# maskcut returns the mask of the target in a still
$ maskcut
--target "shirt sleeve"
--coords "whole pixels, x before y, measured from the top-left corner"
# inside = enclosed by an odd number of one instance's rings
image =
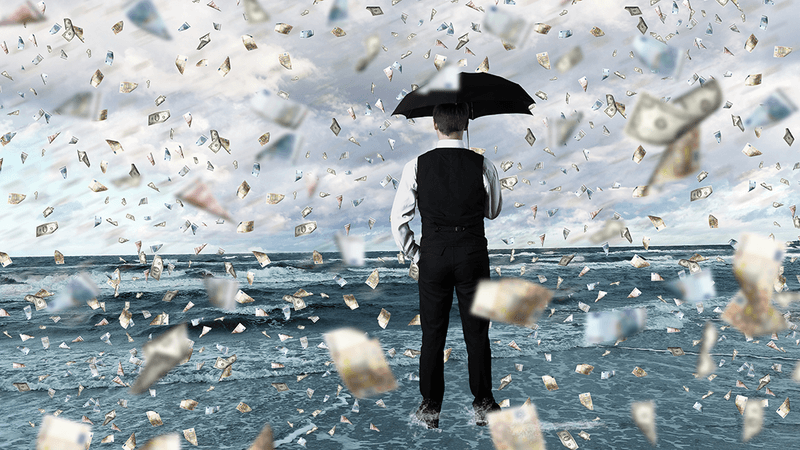
[[[483,180],[486,193],[486,200],[485,217],[491,220],[496,218],[499,214],[502,208],[502,202],[501,187],[499,181],[498,173],[495,166],[488,158],[484,157],[483,174]]]
[[[419,246],[414,240],[414,234],[408,224],[415,217],[415,213],[417,198],[417,158],[406,164],[403,170],[391,210],[391,226],[392,234],[397,245],[402,250],[406,257],[412,259],[415,264],[419,261]]]

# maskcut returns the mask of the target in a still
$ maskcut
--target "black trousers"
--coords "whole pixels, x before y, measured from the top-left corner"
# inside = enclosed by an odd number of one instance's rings
[[[490,278],[488,251],[486,247],[448,247],[428,248],[422,247],[419,263],[419,274],[420,318],[422,330],[422,342],[420,358],[420,391],[423,397],[441,403],[444,395],[444,366],[443,355],[454,288],[458,299],[464,338],[468,355],[469,383],[471,391],[477,401],[493,397],[491,391],[491,355],[488,335],[489,321],[471,314],[470,310],[479,279]]]

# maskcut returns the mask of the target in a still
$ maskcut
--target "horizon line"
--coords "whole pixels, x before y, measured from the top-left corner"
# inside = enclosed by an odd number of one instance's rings
[[[590,248],[602,248],[602,245],[592,245],[588,246],[552,247],[534,247],[488,248],[489,252],[507,251],[510,255],[511,250],[517,251],[538,250],[552,251],[559,250],[578,250]],[[717,246],[730,246],[729,242],[725,243],[687,244],[653,245],[649,246],[650,249],[661,249],[679,247],[696,246],[700,247],[704,246],[708,247]],[[120,257],[125,256],[139,256],[136,254],[129,254],[78,254],[64,255],[64,257],[81,257],[104,256],[112,257],[116,256]],[[253,252],[251,250],[246,252],[226,252],[222,254],[211,253],[207,253],[202,256],[246,255]],[[269,254],[299,254],[312,253],[313,251],[269,251],[263,252]],[[52,255],[16,255],[8,254],[9,257],[26,258],[46,258],[54,256]],[[609,245],[609,249],[616,248],[640,248],[644,251],[648,251],[640,244],[638,245]],[[159,256],[200,256],[200,254],[186,253],[167,253],[159,254],[156,252]],[[395,252],[399,252],[399,250],[371,250],[364,253]],[[339,253],[339,250],[321,251],[320,253]],[[154,256],[152,253],[147,256]],[[789,242],[799,242],[794,240]]]

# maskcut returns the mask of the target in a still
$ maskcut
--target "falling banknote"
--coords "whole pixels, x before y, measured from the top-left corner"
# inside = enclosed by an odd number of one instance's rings
[[[84,450],[91,441],[91,428],[89,425],[57,417],[52,415],[47,415],[44,419],[40,428],[36,444],[36,450]]]
[[[545,445],[536,408],[532,403],[527,402],[520,406],[487,413],[487,417],[489,424],[489,429],[496,450],[514,450],[518,449],[535,450],[545,450]]]
[[[385,359],[379,341],[375,339],[368,339],[364,333],[352,328],[342,328],[324,334],[325,342],[335,363],[337,370],[348,389],[358,398],[363,398],[390,391],[396,388],[397,384]]]
[[[720,106],[722,99],[722,92],[716,80],[711,80],[667,104],[658,98],[644,93],[639,94],[640,98],[633,110],[631,118],[626,125],[624,131],[628,136],[638,141],[656,145],[664,145],[672,143],[680,136],[701,122]]]
[[[498,281],[481,281],[478,285],[471,311],[475,315],[497,321],[525,326],[533,326],[546,305],[550,302],[553,295],[551,291],[537,284],[520,279],[509,278]]]
[[[628,337],[633,335],[644,329],[646,324],[646,309],[642,308],[630,309],[592,312],[588,313],[585,329],[585,336],[587,344],[596,344],[615,341],[624,337]]]
[[[191,355],[187,324],[183,323],[172,328],[150,341],[144,344],[142,348],[146,364],[130,389],[132,394],[139,394],[146,391],[153,384],[175,367],[180,364]]]
[[[783,244],[755,234],[745,234],[739,241],[733,262],[734,275],[740,285],[740,289],[727,306],[721,317],[747,336],[753,337],[785,330],[789,325],[780,312],[772,306],[773,290],[784,256]]]

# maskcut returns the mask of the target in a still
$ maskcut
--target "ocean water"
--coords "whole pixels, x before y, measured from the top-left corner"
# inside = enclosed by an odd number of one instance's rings
[[[66,257],[65,265],[55,266],[52,258],[14,258],[12,265],[0,269],[0,305],[11,317],[0,317],[0,340],[0,413],[6,426],[0,428],[0,448],[33,448],[43,416],[59,410],[62,418],[93,421],[93,448],[119,448],[134,431],[140,446],[153,436],[195,428],[200,449],[247,449],[265,423],[271,424],[278,448],[359,449],[492,449],[489,429],[473,425],[466,359],[457,301],[453,303],[447,346],[453,349],[445,368],[446,390],[439,430],[426,430],[411,418],[419,402],[418,359],[402,355],[406,349],[420,349],[421,327],[407,325],[418,312],[418,290],[394,252],[369,253],[364,267],[345,267],[337,254],[323,254],[324,265],[313,265],[310,254],[269,254],[272,263],[262,269],[252,254],[222,255],[162,255],[166,267],[160,281],[143,279],[144,266],[132,255],[92,257]],[[790,379],[799,354],[796,332],[787,329],[773,340],[784,352],[767,347],[770,335],[749,340],[720,320],[714,308],[724,308],[738,288],[731,269],[732,247],[718,246],[611,248],[608,256],[599,248],[517,250],[513,262],[507,249],[490,251],[492,278],[521,276],[555,290],[558,276],[564,280],[536,330],[493,322],[491,332],[495,399],[518,406],[529,397],[537,409],[548,449],[562,448],[556,432],[568,429],[581,448],[614,449],[643,449],[651,446],[630,418],[630,402],[655,400],[658,448],[682,449],[796,448],[800,413],[792,411],[783,419],[775,411],[788,396],[792,406],[800,403],[800,387]],[[395,357],[387,356],[399,388],[374,398],[356,400],[345,387],[337,396],[340,381],[327,350],[319,347],[324,332],[346,325],[357,328],[380,340],[383,350],[396,349]],[[190,361],[172,370],[153,386],[155,393],[135,396],[112,380],[121,364],[124,383],[133,383],[138,370],[130,354],[169,327],[148,325],[156,314],[167,312],[170,325],[200,319],[188,328],[194,351]],[[647,308],[647,329],[617,345],[587,345],[584,341],[585,312],[578,308],[579,300],[591,306],[591,311],[630,307]],[[24,296],[43,288],[58,294],[70,278],[83,271],[99,286],[106,311],[84,305],[65,311],[34,310],[26,320]],[[703,313],[691,304],[676,305],[665,285],[685,269],[676,263],[697,253],[710,259],[699,264],[713,274],[717,296],[704,304]],[[241,289],[256,300],[229,312],[209,305],[203,286],[203,275],[226,277],[224,262],[233,263]],[[746,444],[741,443],[742,419],[733,402],[738,393],[754,401],[766,400],[763,431]],[[719,365],[714,380],[693,377],[703,325],[709,321],[719,328],[719,339],[711,353]],[[301,288],[315,295],[305,298],[308,307],[285,318],[282,297]],[[789,262],[800,250],[790,248],[784,262],[788,288],[797,291],[797,263]],[[232,376],[221,381],[213,360],[236,354]],[[125,331],[117,321],[127,300],[135,323]],[[106,282],[117,267],[123,275],[117,298]],[[102,424],[105,414],[115,409],[119,433]],[[386,330],[380,328],[376,319],[382,307],[392,314]],[[588,410],[578,400],[579,393],[591,392],[595,410]],[[376,267],[381,283],[373,290],[363,282]],[[164,426],[152,427],[145,414],[151,410],[160,413]],[[554,376],[560,389],[548,392],[542,381],[542,375]],[[638,270],[628,263],[636,253],[652,265]],[[768,373],[772,395],[756,389],[759,379]],[[343,294],[354,294],[360,307],[351,311],[343,302]],[[574,372],[577,364],[591,364],[595,368],[588,376]],[[200,403],[193,412],[178,407],[185,398]],[[577,254],[567,267],[557,265],[562,255]],[[683,347],[686,356],[671,356],[666,347]],[[20,393],[11,383],[27,382],[32,391]],[[166,290],[179,290],[172,302],[161,301]],[[291,390],[279,393],[271,384],[285,382]],[[496,389],[506,374],[513,379],[503,390]],[[650,282],[651,271],[659,273],[666,282]],[[640,379],[631,373],[636,365],[648,374]],[[242,401],[253,409],[243,414],[235,408]],[[243,334],[230,334],[239,322],[247,328]],[[245,280],[248,270],[256,275],[252,287]],[[342,288],[333,280],[336,274],[348,281]],[[114,444],[100,444],[102,438],[114,434]],[[638,298],[626,298],[635,287],[643,293]],[[263,308],[270,316],[255,317],[255,308]],[[588,442],[577,435],[581,430],[591,434]],[[41,337],[49,337],[50,349],[43,348]],[[214,330],[199,338],[203,325]],[[599,289],[609,294],[595,303]],[[99,338],[109,331],[110,345]],[[197,306],[182,313],[189,300]],[[302,348],[300,337],[308,338],[308,348]],[[601,380],[601,371],[616,374]],[[91,357],[97,368],[96,376],[90,368]],[[577,277],[583,267],[591,269],[582,277]],[[23,343],[20,334],[34,336]],[[740,379],[748,388],[735,388]],[[272,370],[272,362],[286,365]],[[96,326],[104,317],[109,325]],[[181,437],[185,449],[193,446]],[[292,336],[282,342],[278,334]],[[514,340],[521,350],[508,346]],[[667,334],[667,327],[681,331]]]

